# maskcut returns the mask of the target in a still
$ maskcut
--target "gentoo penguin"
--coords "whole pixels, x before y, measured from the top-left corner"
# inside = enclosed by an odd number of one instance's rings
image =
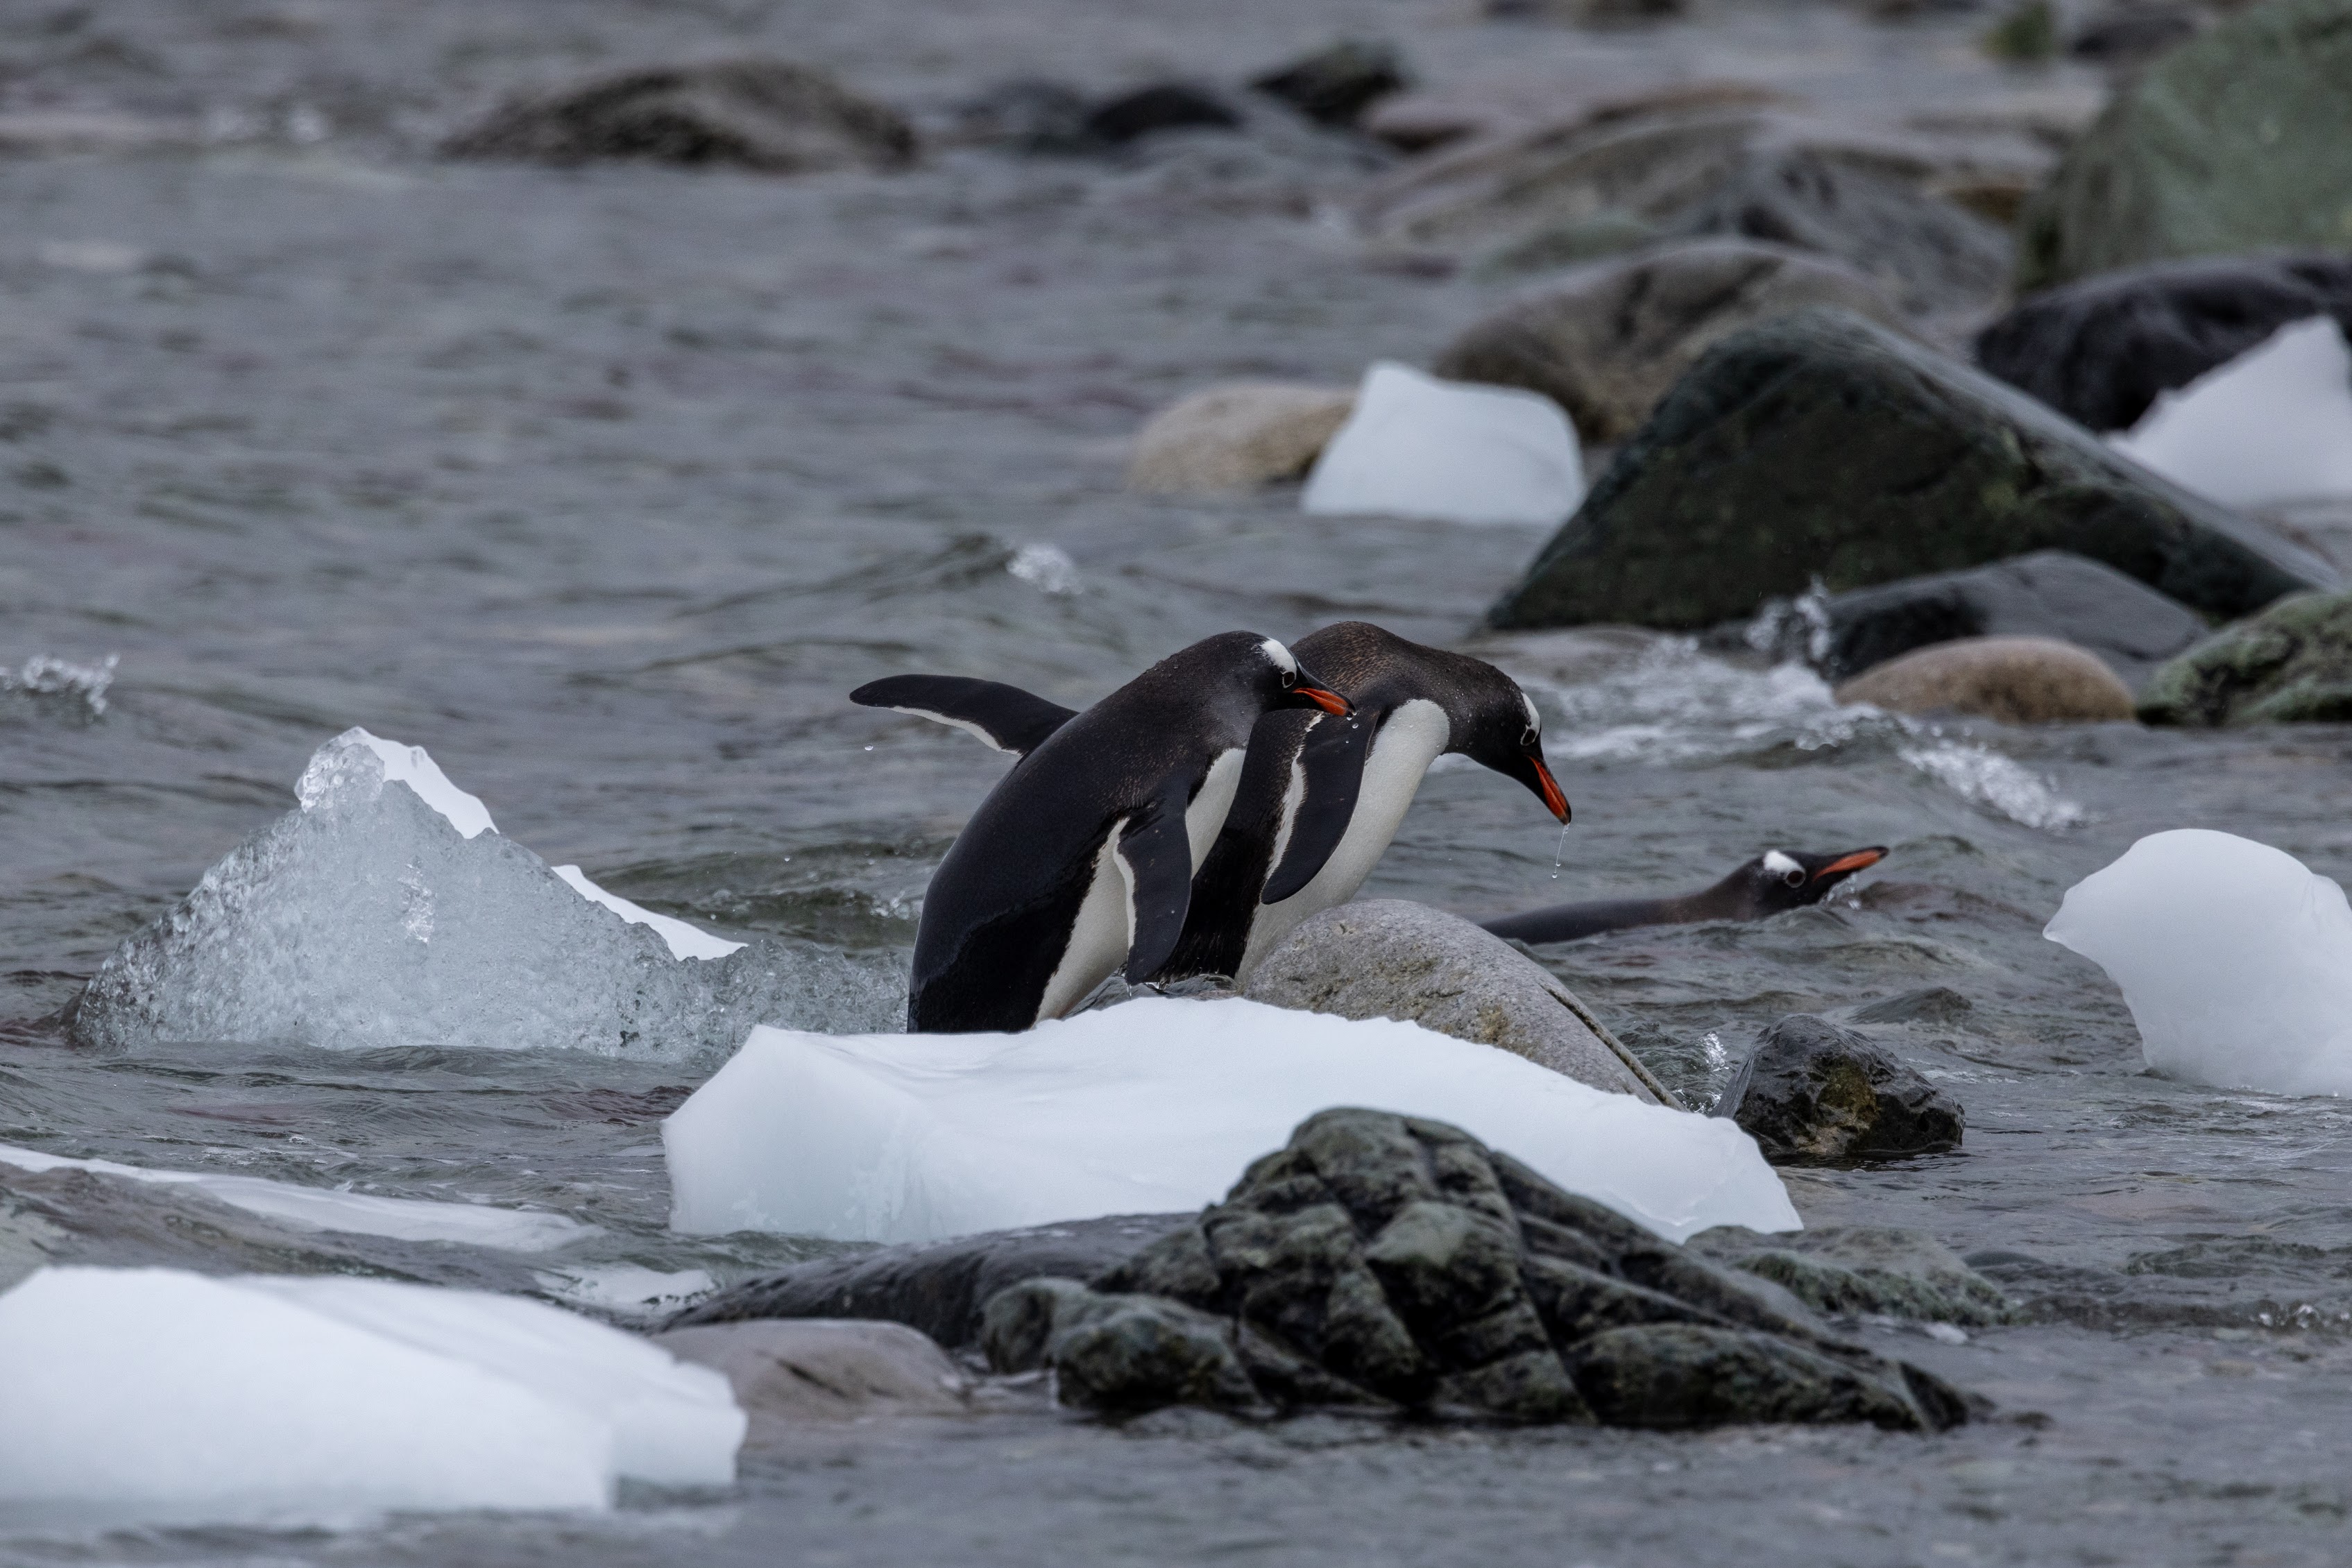
[[[851,700],[905,710],[966,728],[998,748],[1022,753],[960,834],[928,887],[917,939],[908,1014],[911,1031],[1019,1030],[1068,1011],[1120,967],[1139,981],[1163,965],[1184,927],[1194,871],[1216,837],[1232,801],[1254,725],[1266,711],[1297,707],[1344,719],[1352,710],[1276,640],[1241,631],[1212,637],[1167,658],[1080,714],[997,683],[925,676],[898,677],[858,688]]]
[[[1770,850],[1740,867],[1714,886],[1692,894],[1662,899],[1605,900],[1554,906],[1484,923],[1486,931],[1533,944],[1566,942],[1598,933],[1639,926],[1714,921],[1748,921],[1817,903],[1833,886],[1885,858],[1886,848],[1877,846],[1834,855]]]
[[[1467,656],[1417,645],[1366,622],[1344,622],[1316,631],[1296,646],[1356,706],[1353,717],[1273,712],[1258,721],[1225,826],[1196,878],[1192,915],[1173,956],[1158,979],[1210,973],[1244,977],[1295,927],[1312,914],[1353,897],[1391,840],[1432,763],[1442,753],[1460,753],[1528,786],[1560,823],[1569,821],[1570,805],[1543,759],[1540,714],[1517,683],[1495,667]]]

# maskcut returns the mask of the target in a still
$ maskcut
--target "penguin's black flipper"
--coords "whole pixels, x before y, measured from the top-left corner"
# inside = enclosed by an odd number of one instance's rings
[[[967,730],[996,750],[1024,756],[1076,715],[1076,711],[1005,683],[948,676],[906,675],[872,681],[849,693],[851,700],[861,705],[889,709]]]
[[[1304,771],[1304,794],[1294,817],[1285,857],[1265,882],[1260,902],[1270,905],[1295,895],[1313,880],[1342,839],[1354,815],[1365,766],[1376,729],[1368,717],[1320,720],[1303,742],[1298,761]]]
[[[1123,973],[1132,984],[1149,979],[1169,962],[1181,936],[1191,900],[1193,863],[1182,795],[1164,798],[1129,816],[1117,844],[1131,878],[1133,933]]]

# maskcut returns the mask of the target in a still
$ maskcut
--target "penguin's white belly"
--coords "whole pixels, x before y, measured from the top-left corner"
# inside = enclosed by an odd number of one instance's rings
[[[1062,958],[1047,983],[1037,1016],[1040,1020],[1062,1016],[1123,965],[1133,942],[1135,927],[1133,879],[1126,861],[1117,851],[1128,820],[1122,817],[1114,826],[1096,858],[1094,874],[1075,919]],[[1184,816],[1192,868],[1196,872],[1222,828],[1237,790],[1244,752],[1237,747],[1222,753],[1210,767]]]
[[[1395,710],[1380,730],[1366,763],[1353,813],[1338,846],[1314,879],[1296,894],[1277,903],[1259,906],[1253,920],[1249,942],[1236,978],[1243,981],[1291,931],[1316,912],[1353,898],[1393,838],[1431,763],[1451,742],[1451,725],[1441,705],[1416,698]],[[1278,866],[1288,841],[1299,791],[1293,791],[1272,865]]]

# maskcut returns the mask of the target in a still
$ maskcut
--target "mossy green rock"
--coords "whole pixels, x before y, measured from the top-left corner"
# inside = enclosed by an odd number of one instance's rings
[[[2059,549],[2101,562],[2207,615],[2234,618],[2297,590],[2339,586],[2336,571],[2320,558],[2116,455],[2089,432],[1991,377],[1847,311],[1816,306],[1747,329],[1718,342],[1673,387],[1516,586],[1488,612],[1497,627],[1537,627],[1612,622],[1689,631],[1753,616],[1770,598],[1800,595],[1818,578],[1832,593]]]
[[[2276,605],[2261,615],[2231,626],[2161,667],[2152,675],[2140,701],[2137,714],[2145,723],[2208,726],[2270,721],[2352,721],[2352,594],[2301,595]]]
[[[2270,0],[2164,57],[2118,94],[2095,126],[2077,142],[2021,216],[2017,283],[2022,292],[2098,272],[2167,258],[2289,247],[2352,247],[2352,0]]]

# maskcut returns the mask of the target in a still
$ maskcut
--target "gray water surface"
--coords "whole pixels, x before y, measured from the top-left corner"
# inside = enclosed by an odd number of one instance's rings
[[[0,8],[7,108],[99,108],[214,126],[203,149],[0,161],[0,1142],[124,1163],[557,1211],[600,1229],[544,1255],[294,1231],[189,1194],[0,1167],[0,1279],[50,1260],[368,1273],[572,1300],[614,1265],[722,1282],[818,1249],[788,1237],[672,1237],[657,1126],[701,1073],[599,1058],[172,1042],[104,1057],[69,1047],[58,1015],[110,951],[283,811],[310,752],[352,723],[425,747],[522,845],[709,930],[871,956],[910,946],[926,876],[1003,763],[962,736],[844,702],[859,681],[908,668],[990,676],[1083,704],[1185,641],[1237,626],[1287,638],[1343,616],[1455,643],[1540,542],[1530,531],[1301,518],[1294,492],[1191,503],[1123,494],[1124,440],[1150,409],[1216,378],[1350,380],[1375,356],[1426,361],[1495,291],[1370,248],[1332,216],[1356,165],[1195,138],[1126,165],[945,151],[902,177],[450,166],[424,149],[501,89],[628,61],[755,47],[819,59],[927,114],[1003,74],[1045,70],[1100,87],[1170,70],[1227,78],[1348,29],[1398,35],[1431,77],[1511,98],[1728,73],[1776,81],[1855,113],[2080,92],[2077,75],[2003,76],[1974,57],[1972,18],[1886,27],[1828,7],[1729,7],[1631,35],[1486,24],[1439,4],[561,5],[180,6],[155,0],[82,15]],[[2341,1450],[2352,1430],[2352,1124],[2339,1102],[2221,1091],[2151,1078],[2113,986],[2038,934],[2065,888],[2150,830],[2211,826],[2273,843],[2329,876],[2352,872],[2347,731],[2326,725],[2221,735],[1913,724],[1836,709],[1808,674],[1730,668],[1669,639],[1616,635],[1480,644],[1537,690],[1576,825],[1564,839],[1523,789],[1468,766],[1435,771],[1368,890],[1481,916],[1564,899],[1696,888],[1766,847],[1892,847],[1889,861],[1833,905],[1759,924],[1623,933],[1542,955],[1683,1093],[1706,1102],[1772,1018],[1945,985],[1973,1004],[1958,1023],[1877,1031],[1968,1105],[1968,1146],[1955,1156],[1789,1179],[1808,1223],[1918,1226],[1980,1260],[2032,1319],[1951,1345],[1886,1327],[1859,1330],[1994,1399],[2000,1417],[1937,1438],[1767,1428],[1702,1435],[1394,1431],[1315,1419],[1260,1431],[1178,1412],[1111,1430],[1017,1400],[992,1416],[825,1433],[748,1460],[729,1498],[636,1497],[612,1518],[403,1521],[349,1535],[52,1530],[0,1536],[5,1563],[2340,1563],[2352,1548]]]

